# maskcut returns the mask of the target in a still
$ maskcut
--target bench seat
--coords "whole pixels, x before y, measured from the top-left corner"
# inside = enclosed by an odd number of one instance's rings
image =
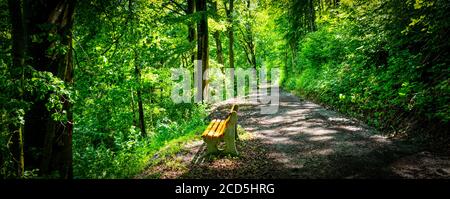
[[[232,154],[237,155],[238,153],[236,149],[235,142],[237,135],[236,129],[237,121],[237,111],[238,105],[233,105],[228,115],[224,120],[218,119],[214,119],[210,122],[208,126],[202,134],[202,138],[207,145],[207,154],[217,153],[218,151],[217,145],[222,141],[226,142],[225,143],[225,152]]]

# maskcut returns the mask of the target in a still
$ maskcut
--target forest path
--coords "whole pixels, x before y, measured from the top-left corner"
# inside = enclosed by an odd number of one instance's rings
[[[238,123],[247,133],[241,133],[243,138],[236,144],[241,155],[237,158],[230,157],[206,158],[201,155],[204,151],[204,146],[201,139],[188,144],[177,154],[162,161],[157,165],[152,166],[137,178],[147,178],[151,177],[164,178],[450,178],[450,158],[446,156],[437,156],[428,152],[422,152],[415,146],[399,140],[392,140],[380,135],[374,130],[362,123],[354,119],[346,117],[334,111],[328,110],[319,105],[299,98],[285,91],[280,91],[280,97],[279,110],[274,114],[263,114],[259,111],[265,105],[240,99],[234,99],[217,105],[211,117],[217,118],[228,110],[231,103],[239,104]],[[249,95],[253,98],[258,95]]]

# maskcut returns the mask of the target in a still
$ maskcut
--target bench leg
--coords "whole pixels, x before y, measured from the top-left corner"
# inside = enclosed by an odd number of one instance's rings
[[[224,136],[225,148],[225,152],[234,155],[238,155],[238,153],[236,147],[236,132],[234,127],[230,127],[232,128],[228,128],[227,133],[226,131]]]
[[[211,140],[213,139],[204,139],[204,143],[205,142],[207,146],[207,150],[206,153],[209,154],[213,154],[218,152],[218,147],[217,147],[219,140],[217,139]]]

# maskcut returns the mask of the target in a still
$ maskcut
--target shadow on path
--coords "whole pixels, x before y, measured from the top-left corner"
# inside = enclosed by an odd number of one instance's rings
[[[252,136],[237,143],[237,148],[240,153],[240,157],[219,157],[213,158],[204,156],[204,146],[202,141],[197,141],[195,146],[178,155],[185,164],[175,175],[164,175],[160,178],[266,178],[418,178],[450,178],[450,159],[446,157],[433,157],[429,154],[418,153],[420,149],[401,140],[393,140],[382,136],[377,132],[359,121],[344,116],[336,112],[328,110],[316,104],[302,100],[288,93],[281,91],[279,109],[276,114],[260,114],[260,108],[265,105],[238,99],[234,99],[231,103],[240,104],[238,124]],[[216,107],[210,118],[220,118],[229,108],[229,104]]]

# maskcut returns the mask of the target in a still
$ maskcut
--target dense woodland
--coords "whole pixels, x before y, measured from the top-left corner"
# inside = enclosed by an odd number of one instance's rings
[[[201,60],[202,70],[209,68],[280,68],[282,72],[281,81],[282,88],[365,122],[387,135],[405,138],[426,146],[445,150],[449,143],[450,97],[450,57],[449,52],[450,2],[446,0],[219,0],[53,0],[46,1],[17,0],[0,0],[0,178],[129,178],[142,171],[154,154],[170,140],[188,136],[195,136],[207,126],[208,103],[174,103],[170,97],[172,81],[171,69],[180,67],[194,70],[195,60]]]

